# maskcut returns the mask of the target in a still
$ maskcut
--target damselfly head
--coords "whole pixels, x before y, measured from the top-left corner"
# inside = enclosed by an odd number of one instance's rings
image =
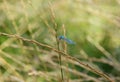
[[[59,40],[64,39],[66,38],[63,36],[59,36],[59,38],[58,36]]]

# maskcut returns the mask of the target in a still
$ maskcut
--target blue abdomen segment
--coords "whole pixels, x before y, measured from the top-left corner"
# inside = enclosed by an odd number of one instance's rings
[[[73,42],[73,41],[69,39],[65,39],[66,42],[70,44],[75,44],[75,42]]]

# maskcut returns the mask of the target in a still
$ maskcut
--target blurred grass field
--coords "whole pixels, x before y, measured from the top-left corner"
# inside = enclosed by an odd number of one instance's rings
[[[0,82],[120,82],[120,0],[0,0]],[[58,37],[62,35],[74,41],[76,45],[68,44],[62,40],[58,40]],[[61,65],[60,63],[61,60]],[[63,79],[62,77],[63,74]]]

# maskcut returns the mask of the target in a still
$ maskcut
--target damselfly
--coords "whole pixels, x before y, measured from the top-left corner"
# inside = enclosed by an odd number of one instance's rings
[[[69,44],[75,44],[75,42],[73,42],[73,41],[69,39],[64,37],[65,36],[59,36],[59,38],[58,36],[59,40],[63,40],[67,42]]]

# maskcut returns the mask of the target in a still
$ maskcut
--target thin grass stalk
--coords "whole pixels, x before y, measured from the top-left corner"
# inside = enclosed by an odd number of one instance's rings
[[[67,71],[66,69],[66,74],[67,76],[66,81],[69,82],[69,73],[68,68],[69,70],[68,64],[66,62]],[[64,40],[63,47],[63,53],[64,51],[67,55],[67,45],[65,41]],[[64,37],[66,37],[66,30],[64,24],[62,25],[63,33]],[[66,58],[66,60],[67,60],[67,59]]]
[[[60,50],[60,44],[58,38],[58,28],[56,27],[58,27],[56,22],[55,21],[55,15],[53,11],[53,9],[50,2],[49,3],[51,15],[52,24],[53,22],[54,26],[55,27],[53,27],[55,32],[56,44],[57,42],[56,46],[57,44],[57,50],[61,51]],[[58,58],[60,67],[63,66],[62,65],[62,60],[61,53],[58,53],[59,57]],[[61,67],[60,69],[61,73],[61,82],[64,82],[63,69]]]

